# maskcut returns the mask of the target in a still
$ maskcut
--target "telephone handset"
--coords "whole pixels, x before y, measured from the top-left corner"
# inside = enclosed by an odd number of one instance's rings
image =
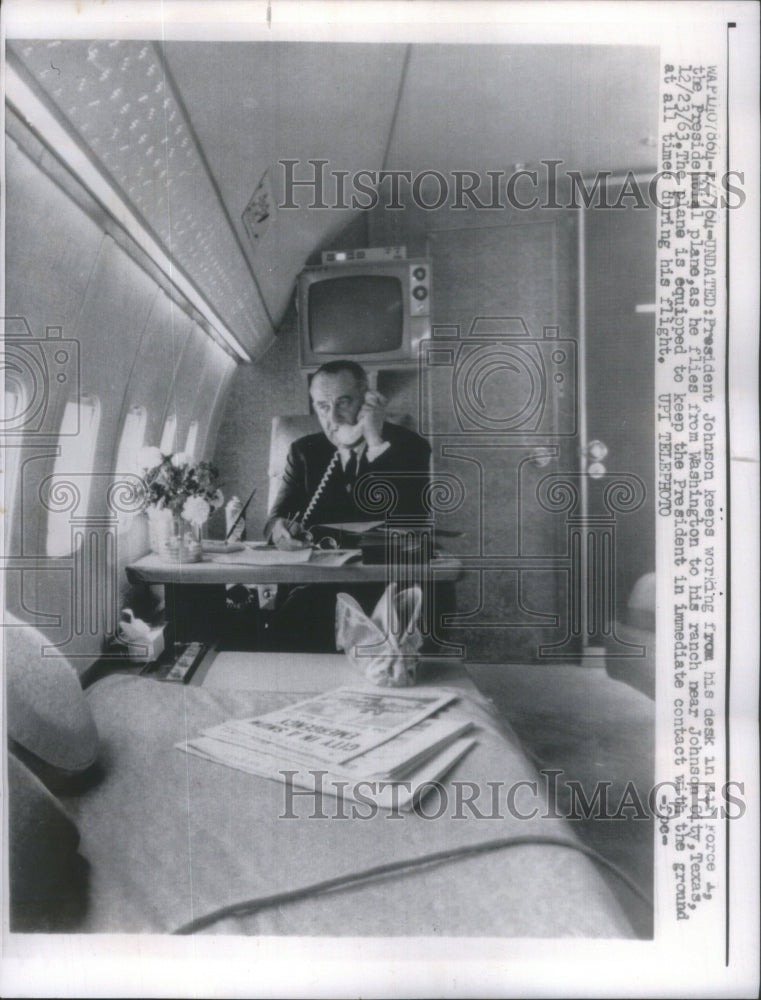
[[[338,426],[334,432],[333,437],[338,444],[347,447],[352,447],[360,443],[363,437],[363,432],[359,424],[343,424]]]
[[[333,433],[333,436],[339,445],[346,447],[353,447],[358,444],[364,438],[364,433],[359,423],[353,424],[340,424]],[[373,391],[369,391],[365,393],[363,406],[386,406],[386,400],[382,394]]]

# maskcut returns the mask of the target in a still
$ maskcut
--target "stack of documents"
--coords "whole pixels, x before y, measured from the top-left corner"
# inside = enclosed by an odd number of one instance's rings
[[[431,688],[414,692],[380,692],[344,687],[255,718],[229,721],[206,730],[196,738],[176,744],[176,748],[209,760],[281,782],[288,781],[299,787],[388,809],[408,809],[474,745],[475,740],[465,735],[473,724],[450,710],[456,695]]]
[[[284,566],[301,565],[309,562],[323,566],[331,566],[338,567],[361,558],[361,549],[332,549],[324,550],[313,547],[293,550],[282,550],[265,543],[246,543],[226,547],[205,549],[207,561],[237,565],[276,566]]]
[[[209,560],[216,563],[226,563],[240,565],[258,565],[275,566],[304,564],[310,560],[311,549],[307,548],[290,551],[279,549],[266,543],[247,543],[225,552],[213,553],[208,556]]]

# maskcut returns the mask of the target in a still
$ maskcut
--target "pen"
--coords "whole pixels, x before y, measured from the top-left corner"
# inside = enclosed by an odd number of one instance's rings
[[[290,533],[291,528],[299,522],[301,512],[297,511],[295,515],[289,519],[288,524],[288,529]]]
[[[254,487],[245,503],[229,529],[225,538],[225,543],[229,540],[235,528],[243,516],[244,516],[247,509],[256,492],[256,487]]]

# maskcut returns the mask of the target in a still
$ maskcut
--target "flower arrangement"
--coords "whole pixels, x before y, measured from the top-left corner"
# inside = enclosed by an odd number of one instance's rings
[[[219,471],[209,462],[195,462],[192,456],[183,452],[165,455],[156,447],[142,448],[140,459],[145,493],[144,509],[169,510],[174,517],[180,517],[195,527],[200,527],[206,522],[211,512],[224,504],[224,497],[217,484]]]

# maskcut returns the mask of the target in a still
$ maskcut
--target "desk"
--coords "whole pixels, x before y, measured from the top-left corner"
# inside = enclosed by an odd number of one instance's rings
[[[367,565],[355,562],[336,567],[309,562],[297,564],[272,566],[253,564],[236,564],[215,562],[208,555],[202,562],[185,564],[166,562],[153,553],[127,566],[126,571],[129,583],[182,585],[273,584],[305,584],[310,583],[343,584],[381,583],[401,578],[406,579],[412,576],[413,565],[398,566],[379,564]],[[463,568],[459,560],[452,557],[441,557],[415,568],[423,580],[452,583],[462,578]]]
[[[365,584],[381,584],[396,581],[423,583],[424,601],[428,599],[432,587],[437,586],[436,609],[451,612],[455,607],[453,586],[463,575],[462,563],[455,557],[440,557],[423,564],[412,564],[400,566],[354,562],[339,566],[328,566],[315,562],[271,566],[255,564],[236,564],[213,561],[213,555],[207,555],[203,562],[185,564],[166,562],[153,553],[125,567],[130,584],[156,585],[161,584],[166,587],[166,607],[171,610],[171,638],[175,640],[199,639],[208,641],[218,635],[224,620],[224,586],[235,584],[251,585],[260,584],[324,584],[350,587]],[[432,610],[428,620],[433,621]]]

